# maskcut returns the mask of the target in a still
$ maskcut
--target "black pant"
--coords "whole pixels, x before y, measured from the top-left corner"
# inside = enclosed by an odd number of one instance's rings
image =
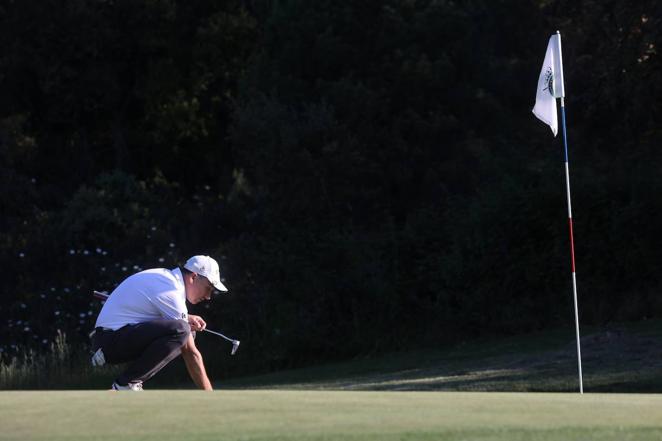
[[[132,325],[127,325],[115,331],[104,330],[98,327],[94,337],[93,349],[102,348],[107,363],[114,364],[130,362],[128,368],[115,381],[122,386],[132,382],[146,382],[181,353],[181,349],[191,332],[189,323],[179,320],[157,320]]]

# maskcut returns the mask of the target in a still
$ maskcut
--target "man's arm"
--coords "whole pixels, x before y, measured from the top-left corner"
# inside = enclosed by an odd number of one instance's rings
[[[202,355],[201,354],[195,345],[192,333],[183,347],[181,353],[186,365],[189,374],[196,385],[201,389],[211,391],[213,389],[207,376],[203,361]]]

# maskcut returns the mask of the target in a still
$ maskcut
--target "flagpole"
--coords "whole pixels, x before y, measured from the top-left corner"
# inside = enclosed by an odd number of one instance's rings
[[[549,40],[538,82],[535,105],[532,110],[535,116],[550,127],[555,137],[558,131],[558,125],[557,98],[561,98],[561,108],[565,158],[565,171],[570,241],[571,255],[571,263],[575,320],[578,366],[580,394],[583,394],[583,379],[582,370],[577,289],[576,278],[574,242],[569,170],[568,147],[564,97],[565,97],[565,89],[563,75],[562,49],[560,32],[557,30],[556,34],[551,36]]]
[[[564,97],[561,97],[561,108],[565,158],[565,168],[566,182],[569,228],[571,252],[571,263],[573,290],[574,307],[575,317],[576,338],[578,362],[578,370],[580,394],[583,394],[583,381],[581,357],[580,334],[579,323],[578,302],[576,280],[573,226],[571,202],[569,167],[567,137],[565,111]]]

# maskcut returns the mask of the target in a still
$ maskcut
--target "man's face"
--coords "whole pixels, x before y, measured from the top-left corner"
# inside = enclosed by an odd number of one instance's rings
[[[190,286],[189,284],[186,292],[188,301],[193,304],[199,303],[205,300],[210,300],[213,290],[213,286],[206,277],[194,274]]]

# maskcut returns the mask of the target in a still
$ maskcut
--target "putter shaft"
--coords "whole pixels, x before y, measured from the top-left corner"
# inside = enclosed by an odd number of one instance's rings
[[[232,339],[218,332],[210,330],[211,329],[204,329],[205,332],[208,332],[214,334],[223,338],[228,341],[234,343],[238,341],[236,340]]]

